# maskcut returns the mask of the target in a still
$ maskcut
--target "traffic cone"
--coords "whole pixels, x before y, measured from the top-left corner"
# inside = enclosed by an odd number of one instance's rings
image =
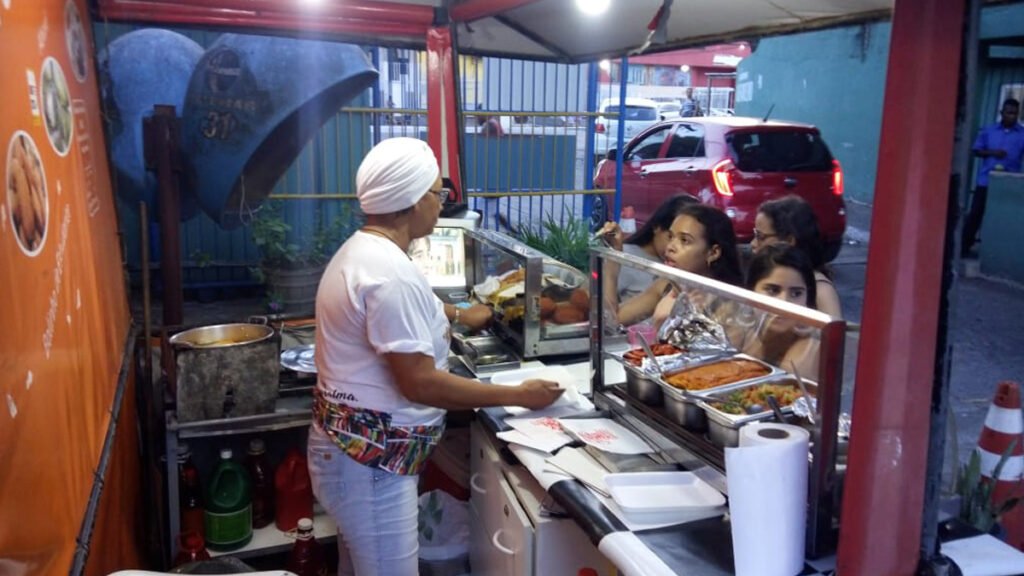
[[[987,480],[995,482],[991,499],[997,506],[1011,498],[1021,498],[1024,494],[1024,418],[1022,415],[1020,388],[1017,383],[1006,381],[999,383],[992,403],[986,417],[977,448],[981,458],[981,473]],[[1019,504],[1002,516],[1001,522],[1005,530],[1007,543],[1024,551],[1024,502]],[[997,466],[1002,456],[1014,441],[1016,441],[997,478],[993,478]]]

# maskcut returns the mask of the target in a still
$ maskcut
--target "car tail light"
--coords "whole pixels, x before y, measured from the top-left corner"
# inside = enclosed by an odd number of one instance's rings
[[[731,160],[726,159],[716,164],[711,170],[713,182],[717,193],[722,196],[731,197],[734,195],[732,182],[734,166]]]
[[[595,125],[595,132],[599,134],[604,134],[606,130],[605,125],[601,122],[597,122]]]
[[[841,166],[838,160],[833,160],[832,186],[833,194],[837,196],[842,196],[844,192],[844,178]]]

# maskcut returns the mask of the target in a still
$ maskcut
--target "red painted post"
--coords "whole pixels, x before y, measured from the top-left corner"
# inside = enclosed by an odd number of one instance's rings
[[[954,139],[955,112],[966,0],[895,0],[872,225],[853,413],[854,419],[842,512],[837,572],[845,576],[901,576],[914,574],[920,555],[922,513],[928,448],[930,394],[933,386],[943,261],[943,241],[935,232],[945,230]]]
[[[462,186],[460,166],[461,158],[460,154],[463,132],[459,114],[455,80],[455,67],[457,60],[454,54],[450,31],[447,27],[434,27],[427,31],[427,63],[428,99],[427,140],[440,162],[442,175],[451,179],[454,187],[461,196],[456,201],[464,201],[465,191]]]

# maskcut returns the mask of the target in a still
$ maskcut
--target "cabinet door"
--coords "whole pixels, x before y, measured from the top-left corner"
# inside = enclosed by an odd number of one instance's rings
[[[470,479],[471,503],[477,506],[477,510],[481,515],[481,519],[485,519],[486,508],[484,501],[498,496],[498,480],[502,475],[502,462],[496,448],[492,444],[486,432],[478,423],[474,423],[471,427]]]
[[[498,513],[498,525],[490,530],[492,553],[497,559],[496,565],[501,567],[500,574],[512,576],[529,576],[533,574],[534,554],[534,530],[529,518],[520,505],[509,483],[503,477],[498,480],[500,495]]]

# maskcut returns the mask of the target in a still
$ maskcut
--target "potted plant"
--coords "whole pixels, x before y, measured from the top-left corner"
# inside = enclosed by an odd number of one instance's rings
[[[1018,504],[1020,497],[1010,497],[996,502],[994,491],[995,481],[986,477],[981,474],[981,455],[975,448],[966,464],[962,465],[958,472],[956,484],[956,495],[960,498],[958,519],[985,533],[997,533],[999,518]],[[1001,456],[992,473],[992,478],[999,478],[1003,468],[1013,451],[1016,444],[1015,439]]]
[[[267,203],[253,220],[251,226],[251,237],[261,256],[259,267],[251,270],[255,279],[266,285],[268,312],[311,313],[314,307],[316,293],[325,265],[340,245],[358,226],[358,216],[349,209],[343,209],[340,215],[329,220],[322,211],[318,211],[314,228],[304,236],[294,233],[292,225],[284,218],[280,201]]]
[[[562,222],[556,221],[550,214],[546,215],[539,228],[533,228],[526,226],[519,227],[518,237],[526,244],[557,260],[575,268],[585,273],[589,272],[589,249],[591,242],[591,235],[588,220],[578,218],[565,209]]]

